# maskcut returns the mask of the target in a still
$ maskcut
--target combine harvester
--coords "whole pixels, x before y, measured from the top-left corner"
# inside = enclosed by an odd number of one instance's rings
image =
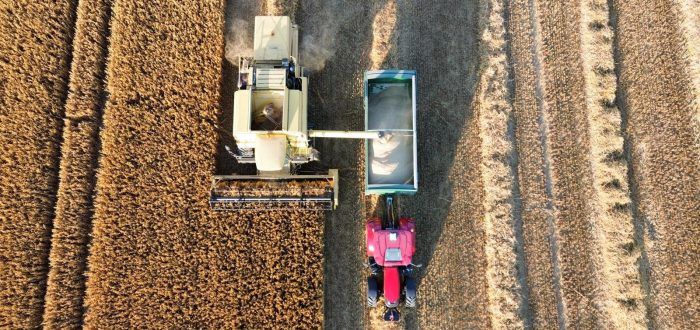
[[[231,152],[240,164],[255,164],[257,173],[250,175],[214,175],[211,190],[210,204],[214,210],[268,209],[314,209],[329,210],[338,205],[338,175],[336,169],[319,170],[304,165],[313,165],[319,154],[310,144],[310,138],[319,137],[374,139],[384,139],[382,131],[337,131],[309,130],[307,122],[308,94],[308,78],[304,76],[304,68],[298,64],[298,27],[286,16],[259,16],[255,18],[254,43],[254,56],[241,58],[239,64],[238,90],[234,96],[233,123],[233,136],[238,148]]]
[[[383,195],[386,203],[385,216],[370,219],[366,224],[367,252],[371,274],[368,280],[367,304],[374,308],[383,295],[386,307],[384,318],[389,321],[399,321],[398,305],[403,300],[408,308],[416,305],[416,286],[413,273],[416,266],[412,262],[415,245],[415,220],[408,218],[396,218],[396,194],[416,194],[418,185],[416,151],[415,117],[416,111],[416,76],[414,71],[396,70],[371,71],[364,74],[365,131],[349,131],[309,130],[307,122],[308,94],[308,80],[298,58],[298,29],[288,17],[270,16],[255,17],[254,56],[241,58],[239,64],[238,90],[234,96],[233,123],[233,136],[237,145],[235,150],[229,150],[240,164],[255,164],[255,174],[217,175],[213,177],[209,204],[213,209],[223,211],[230,210],[309,209],[332,210],[338,205],[338,173],[336,169],[319,170],[317,164],[319,153],[310,144],[310,138],[353,138],[366,140],[366,195]]]

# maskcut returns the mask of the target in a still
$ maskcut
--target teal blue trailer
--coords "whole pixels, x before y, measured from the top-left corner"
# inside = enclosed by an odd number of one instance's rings
[[[416,122],[416,72],[411,70],[380,70],[366,72],[364,76],[365,131],[379,131],[385,133],[385,138],[366,140],[365,192],[367,195],[376,194],[416,194],[418,187],[417,147]]]

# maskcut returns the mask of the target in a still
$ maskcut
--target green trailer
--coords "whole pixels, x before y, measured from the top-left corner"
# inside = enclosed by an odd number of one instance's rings
[[[366,139],[365,195],[401,194],[408,195],[416,194],[418,187],[417,145],[416,122],[416,72],[411,70],[377,70],[364,73],[364,91],[365,131],[372,131],[381,132],[385,137],[381,139]]]

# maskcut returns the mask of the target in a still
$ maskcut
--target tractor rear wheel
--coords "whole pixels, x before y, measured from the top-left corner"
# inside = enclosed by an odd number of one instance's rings
[[[370,276],[367,280],[367,306],[370,307],[376,307],[377,305],[378,300],[379,296],[377,280],[374,276]]]
[[[405,306],[409,308],[414,308],[416,307],[417,299],[417,295],[416,284],[415,279],[409,277],[405,281]]]

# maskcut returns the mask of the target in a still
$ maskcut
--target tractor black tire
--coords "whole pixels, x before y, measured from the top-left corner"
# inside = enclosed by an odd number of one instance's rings
[[[382,271],[382,267],[377,264],[374,258],[375,257],[369,257],[368,260],[368,265],[370,269],[372,277],[373,276],[378,276]]]
[[[417,296],[416,283],[414,278],[408,277],[405,281],[405,306],[408,308],[415,308],[417,303]]]
[[[370,276],[367,280],[367,306],[372,308],[377,306],[378,299],[379,297],[378,284],[376,279],[374,276]]]

